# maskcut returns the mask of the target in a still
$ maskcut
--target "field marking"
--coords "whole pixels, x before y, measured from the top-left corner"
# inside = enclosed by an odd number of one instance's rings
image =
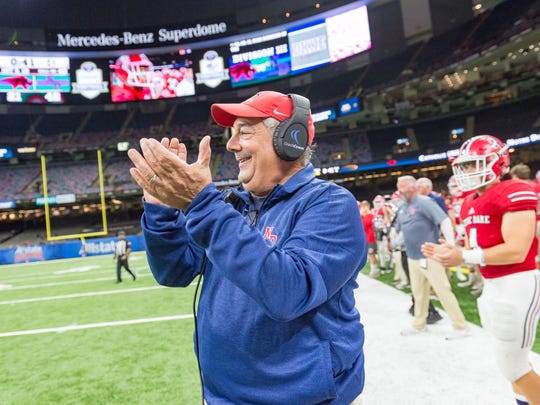
[[[51,283],[37,284],[17,286],[11,286],[10,290],[30,289],[34,288],[49,287],[66,285],[75,284],[79,284],[96,282],[105,281],[115,281],[114,275],[109,277],[105,277],[90,279],[74,280],[66,281]],[[152,276],[151,274],[137,274],[137,279],[144,277]],[[0,284],[0,289],[2,289],[1,286]]]
[[[120,326],[136,324],[167,321],[193,318],[193,314],[187,314],[183,315],[178,315],[150,318],[146,318],[121,321],[106,322],[78,325],[70,325],[62,327],[27,330],[8,332],[0,333],[0,337],[9,337],[27,335],[31,335],[49,333],[60,333],[77,330],[96,328],[116,326]]]
[[[2,279],[2,282],[9,282],[13,283],[22,282],[41,280],[54,279],[59,279],[72,278],[81,276],[85,276],[89,274],[95,275],[100,274],[111,274],[115,277],[116,269],[104,269],[102,270],[97,270],[90,273],[77,273],[63,274],[36,276],[32,274],[24,277],[15,278],[11,279]]]
[[[17,271],[21,270],[18,268],[28,267],[32,267],[41,265],[45,264],[64,263],[83,259],[90,260],[98,260],[108,256],[112,258],[113,253],[107,253],[103,254],[100,254],[82,257],[78,257],[59,259],[48,260],[34,261],[26,263],[22,263],[0,264],[0,271],[4,270],[9,271],[13,270]],[[146,252],[143,250],[133,252],[130,256],[130,261],[139,261],[143,259]]]
[[[54,296],[34,298],[23,299],[6,301],[0,301],[0,305],[12,305],[17,304],[44,301],[64,299],[94,296],[115,294],[124,293],[144,291],[165,288],[167,288],[162,286],[152,286],[150,287],[143,287],[127,289],[102,291],[98,292],[81,293],[65,295]]]
[[[103,267],[100,265],[88,265],[86,266],[78,267],[62,270],[58,270],[53,273],[54,274],[64,274],[71,273],[86,272],[90,270],[99,269]]]

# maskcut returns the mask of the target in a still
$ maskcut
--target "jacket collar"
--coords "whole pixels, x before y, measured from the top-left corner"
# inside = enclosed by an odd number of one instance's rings
[[[297,172],[284,184],[277,184],[266,198],[265,205],[274,203],[282,199],[286,196],[294,194],[297,190],[315,179],[315,174],[313,166],[310,162],[309,164]],[[248,205],[252,205],[250,193],[240,185],[237,189],[232,191],[235,194]]]

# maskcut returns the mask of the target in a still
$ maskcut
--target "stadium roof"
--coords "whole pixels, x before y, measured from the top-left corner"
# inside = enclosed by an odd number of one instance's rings
[[[277,19],[287,18],[285,12],[291,12],[290,18],[300,18],[352,2],[343,0],[259,0],[244,1],[236,0],[219,1],[213,0],[184,0],[180,1],[160,0],[95,0],[89,1],[65,0],[27,1],[0,0],[2,9],[11,11],[0,15],[0,27],[63,29],[69,28],[86,29],[113,29],[175,23],[182,21],[194,21],[228,15],[236,15],[239,25],[260,22],[262,17]],[[362,0],[366,4],[381,0]],[[314,8],[318,2],[320,8]]]

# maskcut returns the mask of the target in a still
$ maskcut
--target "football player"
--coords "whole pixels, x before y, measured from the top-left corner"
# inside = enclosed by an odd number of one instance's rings
[[[461,191],[475,191],[464,199],[460,215],[466,230],[466,243],[463,249],[440,240],[441,244],[427,243],[422,246],[423,254],[440,262],[445,266],[454,266],[462,263],[478,265],[485,279],[483,292],[478,301],[478,308],[483,326],[492,333],[496,343],[495,356],[499,368],[504,377],[512,383],[517,404],[540,405],[540,377],[531,366],[528,359],[535,338],[540,310],[540,271],[536,269],[535,258],[538,247],[538,240],[535,232],[538,197],[530,185],[524,181],[508,180],[502,181],[501,177],[508,173],[510,162],[508,147],[499,139],[490,135],[481,135],[469,139],[461,146],[458,156],[452,163],[452,168]]]
[[[377,252],[379,260],[379,269],[385,271],[387,270],[387,264],[389,264],[390,258],[390,253],[388,249],[388,242],[387,237],[389,220],[388,219],[388,215],[385,198],[381,195],[377,195],[373,200],[373,211],[374,215],[373,222],[373,226],[377,242]]]
[[[455,176],[451,176],[448,181],[447,185],[450,196],[450,201],[448,209],[449,216],[453,222],[456,233],[456,243],[462,247],[465,245],[465,228],[460,217],[461,208],[464,198],[469,194],[474,193],[474,190],[466,191],[462,191],[459,187]],[[478,270],[476,265],[465,264],[456,266],[455,273],[459,281],[457,284],[458,287],[462,287],[473,286],[470,292],[474,295],[478,295],[482,292],[483,282],[481,275],[478,274]],[[467,278],[462,269],[467,267],[469,276]]]

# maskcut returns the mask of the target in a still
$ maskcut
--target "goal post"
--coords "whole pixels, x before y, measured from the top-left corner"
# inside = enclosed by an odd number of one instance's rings
[[[74,239],[81,239],[81,241],[88,237],[104,236],[108,235],[107,223],[106,206],[105,198],[104,181],[102,166],[101,150],[97,149],[97,154],[98,177],[99,181],[99,189],[101,208],[102,231],[61,235],[53,236],[51,232],[51,219],[49,203],[48,188],[47,176],[46,157],[41,154],[42,178],[45,215],[46,232],[47,240],[52,241]]]

